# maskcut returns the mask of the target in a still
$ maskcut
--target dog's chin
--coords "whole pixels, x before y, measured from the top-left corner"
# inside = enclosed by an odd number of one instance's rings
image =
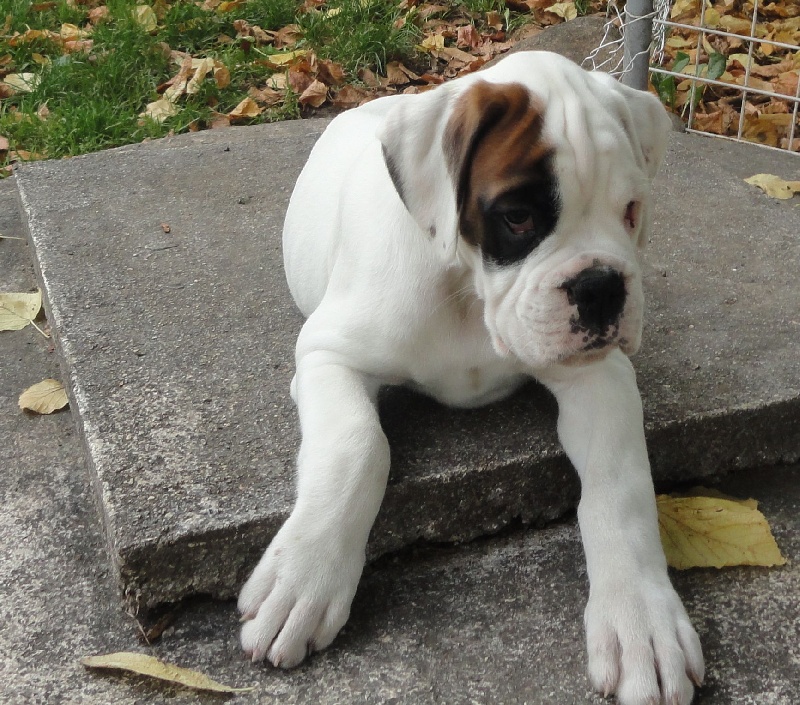
[[[581,350],[577,352],[567,353],[557,361],[558,363],[566,366],[577,367],[588,365],[602,360],[614,349],[619,348],[619,345],[607,345],[601,348],[595,348],[588,350]]]
[[[628,356],[633,355],[639,349],[639,340],[631,341],[623,338],[622,341],[615,341],[602,344],[595,343],[592,345],[579,348],[572,347],[567,349],[551,349],[546,352],[535,357],[518,352],[513,347],[503,349],[501,354],[505,355],[510,352],[515,355],[524,363],[533,368],[545,368],[552,365],[563,365],[569,367],[580,367],[592,364],[603,360],[615,349],[619,349]],[[495,343],[496,349],[499,344]]]

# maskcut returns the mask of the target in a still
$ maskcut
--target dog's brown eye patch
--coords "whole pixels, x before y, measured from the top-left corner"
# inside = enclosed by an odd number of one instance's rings
[[[552,155],[547,155],[529,170],[528,182],[504,194],[492,203],[480,202],[483,223],[481,247],[484,258],[489,262],[502,266],[511,265],[521,261],[534,251],[555,228],[560,212],[560,201],[552,165]]]
[[[477,82],[461,96],[445,131],[443,147],[455,187],[460,233],[467,242],[479,248],[485,261],[490,264],[503,266],[515,264],[526,258],[555,227],[560,211],[559,191],[553,163],[555,150],[542,139],[544,109],[531,96],[525,87],[517,83],[497,84]]]

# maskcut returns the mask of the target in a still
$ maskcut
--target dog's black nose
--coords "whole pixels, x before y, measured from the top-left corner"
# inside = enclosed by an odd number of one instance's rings
[[[577,306],[579,323],[589,329],[601,333],[617,321],[624,308],[626,293],[625,282],[622,274],[609,266],[595,266],[582,271],[561,286],[566,292],[569,303]]]

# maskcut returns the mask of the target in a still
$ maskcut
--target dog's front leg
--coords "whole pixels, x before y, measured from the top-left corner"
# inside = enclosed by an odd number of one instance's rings
[[[578,516],[590,584],[590,594],[585,614],[589,674],[594,688],[605,694],[615,693],[622,705],[688,705],[693,697],[692,682],[701,683],[705,669],[699,641],[680,600],[670,583],[659,535],[655,500],[644,436],[642,408],[633,368],[626,356],[616,349],[602,361],[582,367],[557,367],[539,377],[555,393],[559,406],[558,435],[583,484]]]
[[[242,647],[255,661],[267,657],[274,665],[289,668],[299,664],[309,652],[327,647],[345,623],[365,561],[365,545],[383,496],[389,469],[389,446],[378,419],[376,400],[378,383],[318,351],[298,360],[295,394],[301,421],[302,442],[298,458],[297,498],[293,511],[272,542],[239,595],[239,608],[246,622],[242,629]]]

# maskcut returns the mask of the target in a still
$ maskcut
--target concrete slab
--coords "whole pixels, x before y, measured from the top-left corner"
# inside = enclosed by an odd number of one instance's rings
[[[0,335],[0,438],[0,493],[3,503],[0,532],[0,702],[94,705],[166,702],[207,704],[218,699],[137,678],[87,673],[77,662],[82,656],[121,650],[143,651],[235,685],[257,685],[254,692],[237,696],[236,702],[336,705],[356,702],[425,705],[460,705],[467,702],[509,705],[598,705],[609,702],[588,692],[580,617],[587,591],[579,538],[574,519],[541,531],[520,531],[458,547],[416,547],[378,561],[369,566],[358,591],[351,621],[333,647],[288,674],[242,660],[236,641],[238,626],[233,604],[194,599],[183,605],[158,645],[142,646],[137,624],[121,611],[95,509],[94,492],[68,409],[49,417],[24,416],[15,406],[21,385],[59,373],[47,341],[30,329]],[[725,479],[721,489],[739,496],[756,496],[790,564],[775,570],[741,568],[677,573],[673,577],[702,638],[707,662],[707,679],[694,705],[796,705],[800,700],[798,671],[800,564],[800,467],[754,470]],[[35,284],[26,243],[0,240],[0,289],[26,290]],[[13,218],[14,184],[0,181],[0,233],[18,236],[22,226]]]
[[[282,212],[303,159],[325,124],[298,122],[202,133],[55,162],[39,162],[19,168],[17,181],[45,296],[71,390],[71,397],[100,500],[111,555],[129,601],[143,608],[194,593],[232,596],[291,506],[293,458],[298,438],[289,392],[294,338],[301,323],[284,285],[279,244]],[[643,353],[636,358],[645,404],[648,437],[656,480],[664,483],[719,474],[732,469],[795,459],[800,455],[797,333],[800,293],[794,284],[800,261],[800,211],[763,196],[740,179],[761,170],[791,176],[797,163],[792,156],[674,134],[659,193],[647,280],[651,309]],[[542,523],[562,515],[575,501],[579,487],[556,442],[552,400],[533,386],[492,410],[452,412],[407,392],[393,390],[383,398],[382,413],[395,458],[389,489],[371,541],[372,556],[420,540],[466,540],[515,522]]]

